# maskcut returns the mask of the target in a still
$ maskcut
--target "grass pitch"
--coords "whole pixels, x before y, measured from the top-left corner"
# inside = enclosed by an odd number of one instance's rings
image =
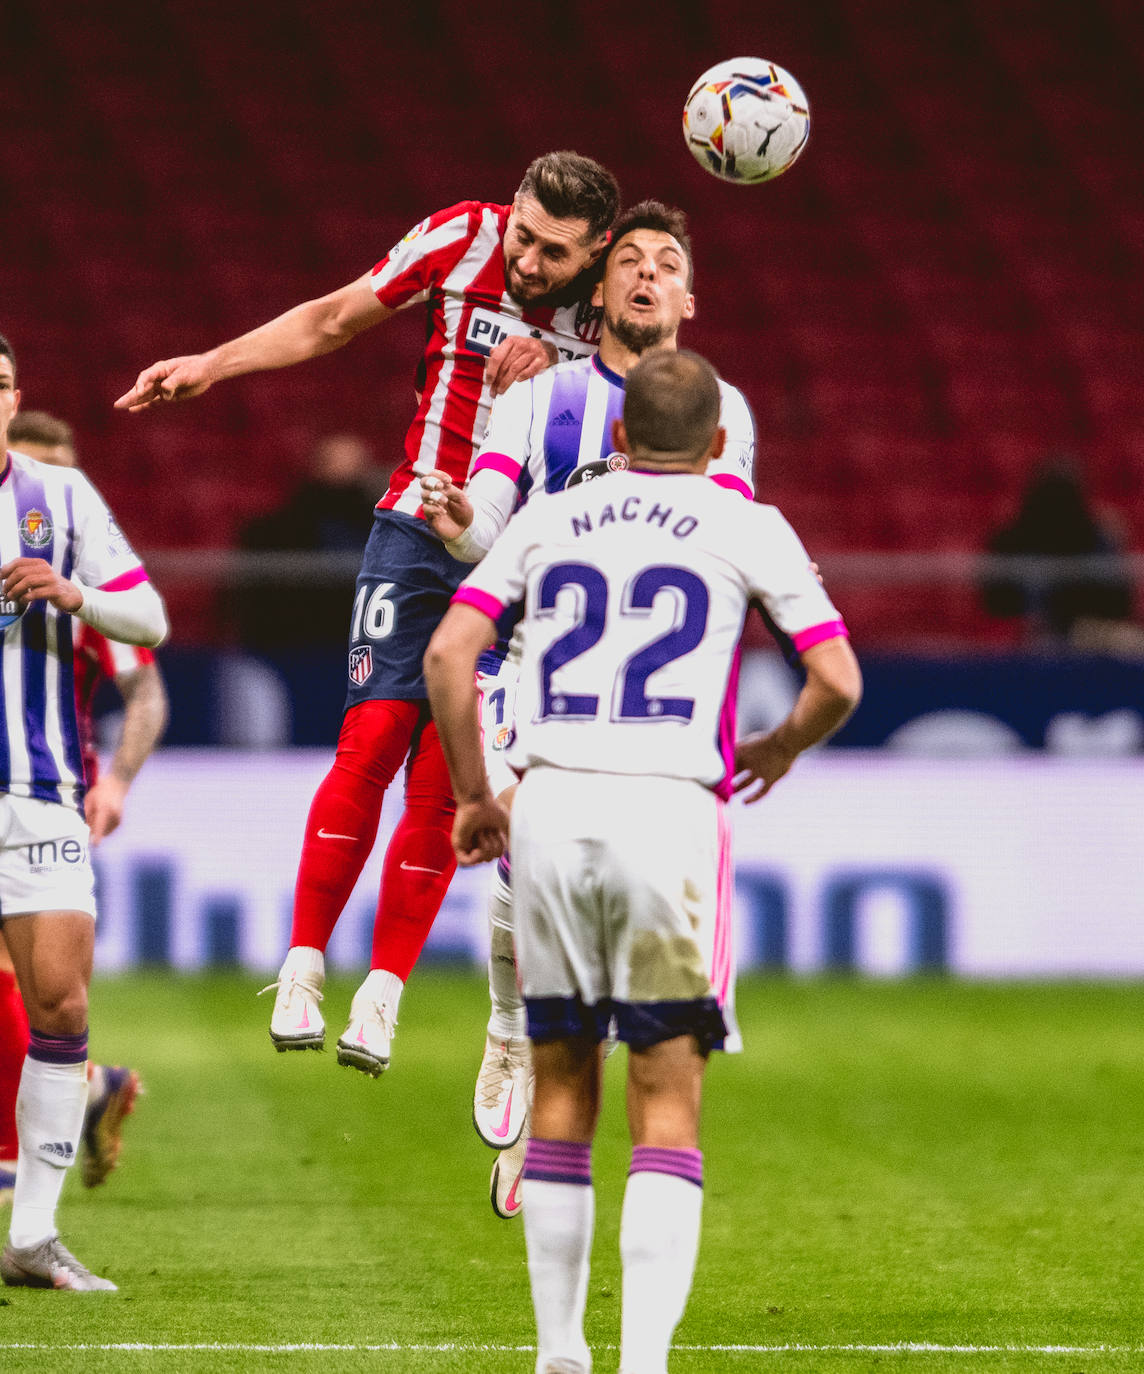
[[[942,981],[743,980],[739,989],[746,1053],[714,1059],[708,1077],[704,1134],[707,1186],[699,1272],[671,1365],[676,1374],[713,1370],[1138,1372],[1143,1366],[1144,988],[1136,985],[978,986]],[[104,1187],[87,1193],[70,1177],[61,1211],[63,1237],[83,1260],[121,1285],[117,1296],[0,1290],[0,1369],[37,1371],[174,1370],[467,1371],[530,1374],[534,1337],[520,1224],[496,1220],[486,1198],[491,1157],[470,1126],[471,1090],[482,1046],[487,994],[479,975],[429,970],[416,975],[405,997],[392,1068],[379,1082],[337,1067],[333,1053],[273,1054],[266,1032],[270,1009],[252,977],[143,975],[97,980],[93,998],[93,1056],[138,1067],[148,1089],[127,1129],[123,1165]],[[622,1108],[623,1051],[608,1064],[609,1091],[594,1158],[598,1214],[587,1327],[599,1371],[616,1370],[619,1321],[618,1220],[628,1152]],[[356,982],[332,979],[324,1004],[333,1043]]]

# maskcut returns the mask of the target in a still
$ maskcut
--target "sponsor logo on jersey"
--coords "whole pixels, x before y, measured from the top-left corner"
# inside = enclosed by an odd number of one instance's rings
[[[358,646],[351,650],[349,656],[349,678],[354,685],[361,686],[366,682],[373,670],[372,651],[370,646]]]
[[[501,726],[497,731],[492,743],[492,749],[495,751],[502,751],[510,746],[515,737],[515,730],[510,726]]]
[[[41,511],[33,508],[24,515],[19,524],[20,537],[25,544],[33,548],[44,548],[52,539],[54,530],[51,520]]]
[[[425,230],[430,222],[427,217],[411,228],[404,236],[400,242],[407,243],[411,242],[420,236]]]
[[[6,629],[23,615],[27,606],[17,601],[0,599],[0,630]]]
[[[596,350],[593,344],[586,342],[580,345],[573,344],[567,339],[530,325],[517,318],[476,306],[469,316],[463,347],[467,352],[488,356],[501,342],[510,337],[533,337],[551,344],[556,348],[561,362],[583,357],[592,356]]]

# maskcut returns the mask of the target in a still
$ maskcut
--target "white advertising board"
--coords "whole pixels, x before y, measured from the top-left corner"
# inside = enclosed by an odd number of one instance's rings
[[[803,758],[767,799],[749,808],[733,802],[737,866],[737,944],[741,968],[767,963],[801,972],[842,966],[885,975],[931,966],[974,977],[1144,976],[1144,884],[1140,854],[1144,809],[1144,763],[1129,759],[1090,762],[1029,755],[992,760],[925,760],[841,751]],[[291,897],[303,827],[310,800],[331,759],[326,750],[254,753],[171,749],[151,759],[132,790],[125,824],[97,851],[101,900],[96,962],[107,970],[153,961],[187,968],[235,960],[253,970],[275,970],[288,943]],[[459,871],[427,945],[427,954],[484,960],[487,946],[484,900],[491,869]],[[367,962],[383,844],[400,810],[400,778],[385,801],[379,842],[328,948],[330,965],[357,969]]]

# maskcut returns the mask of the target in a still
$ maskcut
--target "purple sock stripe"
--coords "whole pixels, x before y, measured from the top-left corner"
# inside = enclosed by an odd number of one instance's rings
[[[641,1172],[654,1172],[678,1177],[699,1187],[703,1188],[703,1155],[699,1149],[638,1146],[633,1148],[629,1176]]]
[[[31,1029],[29,1036],[28,1057],[41,1062],[56,1064],[75,1064],[84,1063],[88,1056],[88,1031],[73,1035],[51,1035]]]
[[[591,1185],[591,1145],[568,1141],[559,1141],[531,1138],[527,1142],[523,1175],[525,1179],[583,1185]]]

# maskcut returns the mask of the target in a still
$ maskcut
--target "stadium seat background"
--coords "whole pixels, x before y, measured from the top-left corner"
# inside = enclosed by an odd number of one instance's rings
[[[414,221],[455,199],[509,199],[526,161],[549,147],[575,146],[614,167],[629,201],[653,194],[688,209],[695,239],[699,314],[685,337],[746,391],[759,421],[759,494],[779,502],[816,555],[858,550],[971,550],[1012,510],[1031,466],[1049,450],[1077,454],[1096,494],[1144,549],[1144,197],[1138,172],[1144,9],[1125,0],[1091,0],[1084,8],[1023,0],[830,0],[804,7],[736,3],[537,6],[511,20],[457,0],[401,8],[361,3],[88,4],[13,0],[5,7],[0,156],[0,325],[19,352],[26,405],[54,410],[76,424],[88,468],[140,548],[228,546],[245,518],[273,504],[295,479],[313,436],[334,429],[361,429],[392,462],[410,414],[421,320],[403,318],[308,366],[231,382],[189,406],[126,418],[109,407],[146,363],[211,345],[365,272]],[[729,188],[702,173],[681,147],[678,112],[692,79],[713,61],[752,51],[784,63],[810,92],[814,119],[811,144],[796,170],[768,187]],[[866,644],[920,644],[946,636],[996,644],[1010,633],[985,621],[970,589],[942,591],[849,587],[845,613]],[[182,585],[170,588],[178,632],[186,640],[216,634],[208,596]]]

